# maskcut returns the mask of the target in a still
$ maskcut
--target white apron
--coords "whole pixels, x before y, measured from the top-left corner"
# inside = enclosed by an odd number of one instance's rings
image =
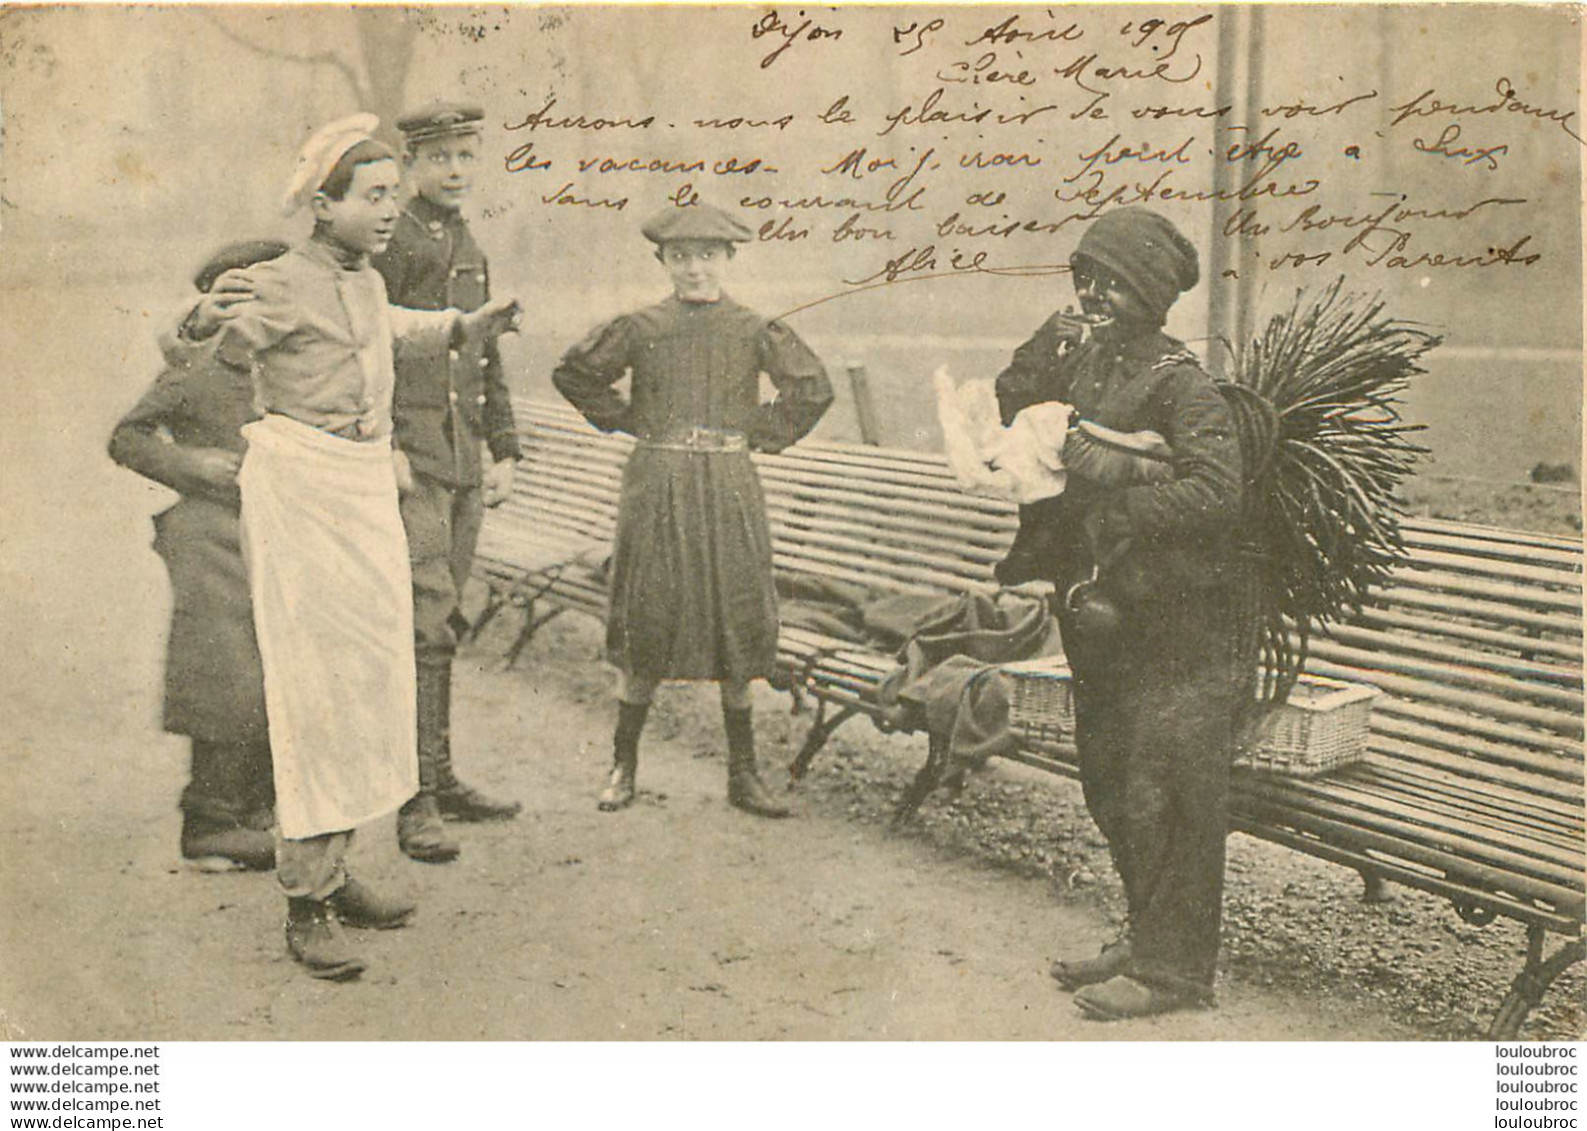
[[[389,444],[351,442],[275,413],[241,429],[249,445],[239,476],[242,499],[242,548],[247,562],[264,683],[281,836],[296,840],[347,829],[395,810],[418,790],[411,575]]]

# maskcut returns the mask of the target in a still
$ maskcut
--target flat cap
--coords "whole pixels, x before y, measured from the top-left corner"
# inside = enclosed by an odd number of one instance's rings
[[[250,267],[258,263],[276,259],[290,249],[288,244],[280,240],[256,239],[228,244],[216,252],[193,277],[194,286],[201,292],[208,292],[220,275],[230,270]]]
[[[669,206],[653,216],[642,225],[641,231],[646,238],[659,245],[667,242],[683,240],[704,240],[734,243],[751,241],[754,237],[752,230],[738,218],[712,205],[699,203],[684,207]]]
[[[478,133],[484,116],[484,110],[477,105],[448,102],[437,102],[409,111],[397,119],[396,126],[409,144],[441,137]]]

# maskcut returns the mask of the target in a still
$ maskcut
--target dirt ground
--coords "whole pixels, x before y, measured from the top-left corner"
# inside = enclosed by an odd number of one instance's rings
[[[177,862],[174,799],[183,771],[181,744],[152,734],[149,680],[125,679],[122,718],[24,712],[25,741],[8,743],[4,803],[5,919],[0,944],[4,1036],[13,1039],[1420,1039],[1477,1036],[1497,982],[1507,977],[1519,935],[1491,947],[1460,945],[1469,932],[1430,901],[1367,909],[1353,901],[1353,877],[1236,839],[1232,856],[1228,953],[1219,1009],[1110,1027],[1084,1021],[1043,973],[1052,956],[1093,947],[1112,934],[1119,899],[1073,786],[1015,768],[994,768],[953,804],[934,803],[911,829],[889,832],[887,810],[920,750],[859,723],[832,743],[787,822],[759,821],[726,807],[715,701],[707,688],[673,689],[659,704],[645,742],[641,802],[625,815],[598,814],[591,799],[606,762],[610,715],[594,626],[568,617],[547,627],[515,671],[499,670],[506,625],[470,651],[461,667],[457,742],[471,779],[527,802],[519,822],[466,828],[464,857],[447,867],[412,864],[397,853],[389,820],[361,832],[353,866],[372,885],[413,896],[422,910],[409,930],[359,936],[372,968],[359,985],[316,984],[293,967],[280,941],[280,901],[269,875],[198,875]],[[779,764],[801,726],[769,691],[761,704],[764,761]],[[1560,986],[1539,1022],[1557,1034],[1570,987]]]

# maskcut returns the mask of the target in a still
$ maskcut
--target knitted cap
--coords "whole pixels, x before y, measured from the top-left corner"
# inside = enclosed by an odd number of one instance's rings
[[[1192,289],[1199,280],[1199,258],[1196,250],[1170,220],[1146,208],[1135,205],[1106,212],[1087,228],[1070,260],[1090,259],[1114,274],[1162,318],[1182,292]]]

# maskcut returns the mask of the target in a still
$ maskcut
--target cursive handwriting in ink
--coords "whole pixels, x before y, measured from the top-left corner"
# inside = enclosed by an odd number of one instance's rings
[[[1131,40],[1131,46],[1137,49],[1148,45],[1159,60],[1169,60],[1179,51],[1183,37],[1189,32],[1212,21],[1213,13],[1206,13],[1191,20],[1170,23],[1160,18],[1152,18],[1138,22],[1126,22],[1119,30],[1119,34]],[[1160,53],[1158,39],[1171,41],[1167,53]]]
[[[1579,143],[1583,140],[1569,125],[1576,115],[1574,110],[1569,112],[1535,107],[1520,99],[1513,85],[1508,78],[1500,77],[1495,84],[1496,101],[1482,106],[1447,102],[1437,96],[1436,88],[1429,88],[1401,106],[1391,107],[1389,112],[1395,115],[1390,124],[1391,129],[1412,117],[1425,117],[1445,114],[1457,117],[1472,115],[1505,114],[1516,114],[1559,125],[1560,129]]]
[[[598,115],[590,118],[580,115],[553,118],[550,113],[558,101],[553,95],[541,109],[530,113],[521,122],[504,124],[506,130],[569,129],[600,131],[606,129],[648,129],[654,125],[655,119],[652,114],[637,119],[629,116],[610,118]]]
[[[1451,147],[1461,136],[1461,126],[1457,123],[1449,123],[1438,136],[1430,142],[1418,137],[1412,140],[1412,146],[1415,150],[1432,155],[1459,160],[1467,167],[1481,162],[1485,168],[1496,171],[1499,167],[1499,157],[1507,153],[1509,148],[1507,144],[1473,147],[1461,146]]]
[[[552,167],[552,160],[548,158],[537,158],[534,149],[534,142],[530,141],[519,146],[506,156],[504,163],[506,171],[510,173],[542,171]]]
[[[1028,70],[1022,69],[1015,71],[997,69],[998,57],[996,51],[987,51],[973,60],[959,60],[936,72],[937,81],[951,84],[986,85],[997,84],[1019,86],[1032,86],[1038,81]]]
[[[1112,66],[1098,63],[1099,53],[1093,52],[1078,56],[1063,67],[1055,68],[1054,72],[1058,77],[1072,80],[1081,90],[1093,95],[1107,93],[1088,84],[1087,78],[1105,82],[1118,81],[1158,80],[1173,84],[1189,83],[1200,74],[1203,64],[1201,54],[1195,54],[1193,63],[1178,65],[1169,59],[1160,60],[1150,67]]]
[[[1031,32],[1019,26],[1021,15],[1012,15],[998,24],[984,28],[976,38],[966,41],[966,46],[975,46],[982,43],[989,43],[994,45],[1011,46],[1020,43],[1059,42],[1080,40],[1084,34],[1083,29],[1071,22],[1061,29],[1052,28]],[[1049,19],[1054,17],[1049,9],[1047,13]]]
[[[628,198],[582,197],[574,193],[575,182],[568,182],[554,192],[541,197],[542,203],[555,206],[579,206],[591,208],[602,208],[620,211],[626,208],[629,202]]]
[[[970,111],[938,109],[939,104],[946,96],[945,88],[937,87],[920,105],[918,111],[911,103],[885,116],[888,125],[877,132],[877,136],[886,136],[901,126],[939,125],[956,122],[970,124],[1026,124],[1040,115],[1058,109],[1054,104],[1043,105],[1020,111],[995,112],[990,108],[983,108],[976,102],[972,102]]]
[[[796,26],[783,20],[777,9],[772,8],[751,27],[751,37],[756,40],[769,35],[781,35],[783,42],[760,60],[760,68],[765,69],[771,66],[802,37],[805,42],[815,42],[841,39],[842,29],[830,29],[815,24],[801,8],[796,18],[803,21]]]
[[[924,24],[912,23],[907,27],[894,26],[892,33],[894,45],[899,45],[913,39],[913,45],[899,52],[900,58],[910,55],[925,48],[927,37],[945,28],[945,20],[936,17]]]
[[[950,277],[959,275],[984,274],[1027,277],[1061,273],[1069,270],[1068,265],[1051,264],[1012,266],[999,266],[990,262],[990,253],[984,249],[968,252],[953,250],[946,258],[946,271],[942,270],[943,263],[936,245],[910,248],[901,255],[889,259],[873,274],[854,280],[842,280],[846,286],[864,290],[874,285],[913,281],[917,279]]]
[[[1099,166],[1110,166],[1126,161],[1138,163],[1191,164],[1190,149],[1196,139],[1189,135],[1174,148],[1155,147],[1143,142],[1138,148],[1119,144],[1121,135],[1116,133],[1106,142],[1091,152],[1078,155],[1082,165],[1077,171],[1063,179],[1063,183],[1072,184]]]
[[[1288,103],[1266,106],[1261,111],[1262,117],[1281,117],[1288,120],[1298,117],[1323,117],[1340,114],[1353,104],[1379,97],[1376,89],[1368,92],[1352,96],[1328,106],[1320,107],[1301,99]]]

